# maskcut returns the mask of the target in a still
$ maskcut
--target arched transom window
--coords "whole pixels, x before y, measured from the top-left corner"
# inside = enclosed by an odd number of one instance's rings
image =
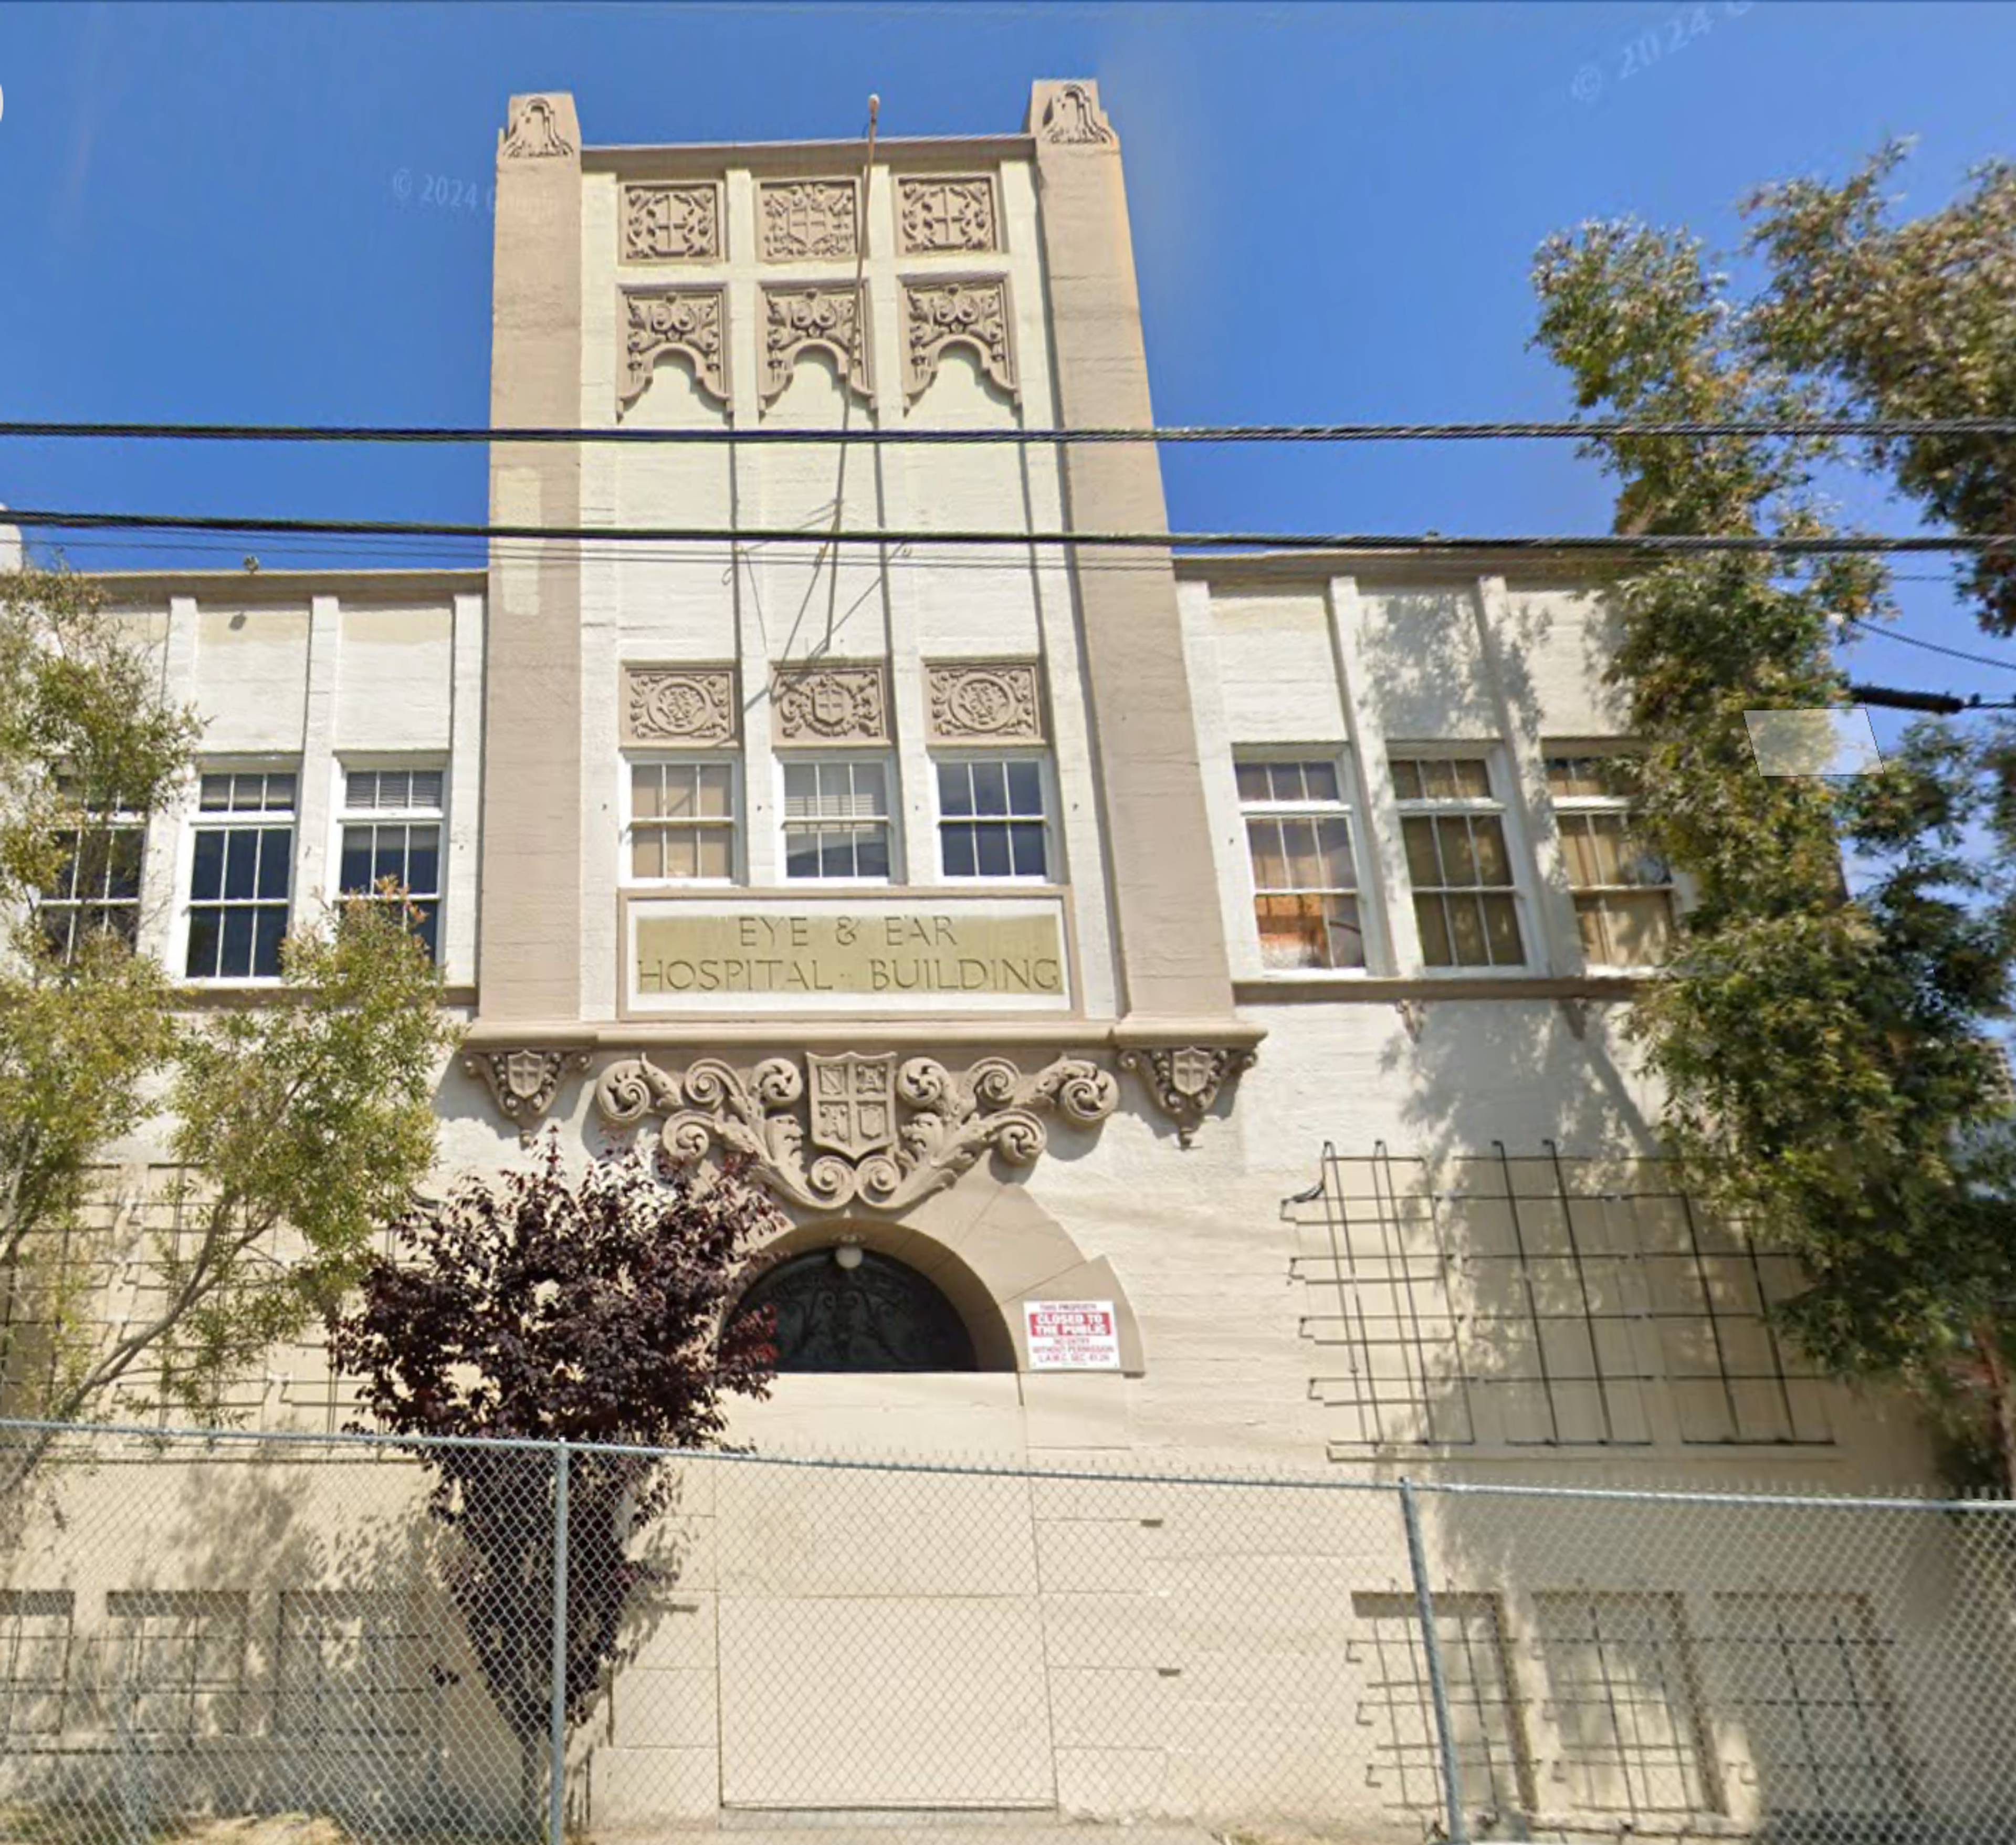
[[[778,1372],[846,1373],[970,1371],[977,1368],[974,1344],[964,1322],[942,1292],[927,1277],[897,1260],[868,1250],[844,1245],[791,1257],[762,1277],[744,1298],[744,1309],[775,1308]]]

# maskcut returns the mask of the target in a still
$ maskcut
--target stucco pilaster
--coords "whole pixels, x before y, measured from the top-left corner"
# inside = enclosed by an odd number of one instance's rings
[[[1230,1014],[1232,996],[1177,599],[1168,553],[1080,547],[1075,573],[1103,801],[1124,1011],[1129,1016],[1206,1018]],[[1045,81],[1034,85],[1031,111],[1060,424],[1147,427],[1153,420],[1118,139],[1100,111],[1094,84]],[[1167,518],[1157,454],[1150,445],[1073,445],[1063,459],[1070,526],[1082,531],[1166,531]]]
[[[574,546],[494,547],[490,566],[481,867],[483,926],[480,942],[480,1013],[485,1020],[572,1021],[580,1012],[581,690],[580,571]],[[497,164],[491,411],[493,425],[572,427],[580,421],[583,330],[580,132],[572,97],[561,93],[513,97]],[[496,521],[573,525],[581,522],[581,456],[571,445],[495,444],[491,449],[491,516]]]

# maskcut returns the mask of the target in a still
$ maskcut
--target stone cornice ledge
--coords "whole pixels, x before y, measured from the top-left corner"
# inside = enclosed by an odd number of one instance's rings
[[[1234,1017],[1193,1019],[1139,1018],[1118,1022],[1046,1018],[1041,1020],[929,1017],[896,1020],[886,1015],[872,1020],[733,1018],[694,1022],[517,1022],[481,1018],[468,1028],[462,1048],[473,1051],[541,1047],[604,1052],[668,1050],[701,1052],[722,1048],[834,1049],[993,1047],[1055,1047],[1083,1050],[1209,1045],[1251,1050],[1267,1036],[1265,1025]]]

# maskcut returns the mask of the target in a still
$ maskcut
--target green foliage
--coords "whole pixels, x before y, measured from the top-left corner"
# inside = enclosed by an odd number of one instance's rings
[[[1635,1007],[1630,1027],[1667,1093],[1666,1132],[1694,1184],[1719,1209],[1804,1258],[1810,1285],[1785,1310],[1790,1330],[1817,1360],[1845,1373],[1904,1378],[1939,1406],[1953,1450],[1996,1451],[2003,1479],[2016,1479],[2016,1411],[2003,1354],[2016,1321],[2004,1082],[1983,1033],[2007,1008],[2016,918],[2008,856],[1967,849],[1982,827],[2016,839],[2016,739],[1925,725],[1882,773],[1845,784],[1760,774],[1744,713],[1838,703],[1845,689],[1833,653],[1849,622],[1888,614],[1886,575],[1874,560],[1845,557],[1795,569],[1764,556],[1676,558],[1633,571],[1615,586],[1623,636],[1612,668],[1647,750],[1640,771],[1645,834],[1698,892],[1673,959]],[[1537,341],[1569,373],[1581,408],[1624,419],[1780,421],[1813,417],[1853,390],[1889,415],[2009,413],[2016,374],[2003,372],[2011,295],[2003,284],[1995,317],[1978,276],[1946,300],[1942,263],[1979,228],[1880,240],[1866,198],[1888,155],[1838,196],[1809,185],[1767,193],[1759,244],[1777,268],[1758,301],[1742,301],[1692,237],[1629,222],[1593,224],[1543,245],[1535,271],[1542,309]],[[1619,531],[1818,536],[1831,530],[1816,477],[1833,452],[1823,442],[1745,434],[1707,439],[1601,435],[1589,448],[1619,480]],[[1909,361],[1913,394],[1875,363],[1874,318],[1816,300],[1847,283],[1875,288],[1881,262],[1926,316]],[[2009,507],[1940,496],[1946,475],[1922,471],[1926,450],[1893,449],[1900,483],[1943,517],[2009,518]],[[1841,875],[1842,842],[1854,845],[1870,874],[1852,898]],[[1965,337],[1970,330],[2002,349],[1985,373]]]
[[[81,854],[86,888],[107,814],[144,818],[164,808],[185,782],[199,727],[160,694],[157,665],[86,578],[32,569],[0,576],[0,1370],[5,1413],[63,1422],[113,1411],[137,1374],[158,1372],[177,1405],[200,1417],[215,1414],[221,1386],[272,1343],[299,1331],[362,1271],[375,1228],[396,1216],[431,1163],[435,1141],[430,1090],[450,1033],[440,1009],[440,980],[399,901],[351,901],[327,926],[298,930],[285,947],[282,988],[253,1007],[186,1018],[164,970],[109,932],[92,932],[59,954],[35,919],[34,898]],[[175,1117],[168,1147],[184,1169],[178,1237],[150,1239],[146,1311],[114,1331],[100,1323],[91,1286],[107,1233],[92,1227],[94,1184],[114,1148],[166,1108]],[[33,1447],[9,1457],[14,1479],[40,1460]]]

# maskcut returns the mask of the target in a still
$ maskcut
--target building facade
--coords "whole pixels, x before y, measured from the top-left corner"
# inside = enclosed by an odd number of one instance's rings
[[[1904,1411],[1813,1377],[1767,1321],[1791,1265],[1704,1216],[1657,1159],[1655,1104],[1622,1025],[1687,893],[1632,840],[1602,583],[1557,560],[1315,552],[1211,557],[1035,535],[1167,532],[1156,449],[1142,444],[820,441],[823,434],[1140,428],[1153,423],[1117,135],[1092,83],[1039,81],[1021,133],[969,140],[842,144],[590,146],[567,95],[514,97],[498,160],[492,423],[772,439],[493,445],[491,515],[502,527],[680,529],[682,540],[495,541],[488,571],[121,576],[109,586],[207,726],[188,802],[144,829],[129,889],[60,894],[78,910],[129,905],[136,939],[187,976],[192,1005],[255,1000],[285,930],[329,893],[393,874],[423,902],[465,1043],[439,1087],[442,1170],[497,1170],[552,1133],[575,1156],[642,1135],[704,1159],[744,1143],[793,1223],[771,1280],[787,1350],[772,1399],[736,1410],[736,1435],[772,1452],[854,1446],[1050,1465],[1264,1465],[1360,1476],[1890,1490],[1927,1478],[1928,1450]],[[1178,1713],[1171,1673],[1204,1682],[1214,1643],[1181,1595],[1130,1599],[1159,1542],[1132,1503],[1103,1512],[1131,1548],[1118,1577],[1038,1580],[1024,1598],[1039,1628],[1054,1593],[1111,1593],[1112,1657],[1023,1659],[1023,1618],[969,1591],[1063,1569],[1079,1514],[1029,1501],[960,1536],[946,1580],[916,1590],[934,1658],[995,1663],[972,1730],[895,1760],[774,1747],[847,1699],[818,1666],[738,1690],[726,1642],[653,1641],[671,1714],[592,1743],[580,1796],[596,1824],[707,1818],[722,1807],[1041,1806],[1096,1814],[1283,1811],[1409,1820],[1336,1742],[1287,1664],[1245,1695],[1330,1765],[1264,1770],[1211,1755],[1208,1700]],[[1658,1616],[1737,1589],[1806,1608],[1813,1555],[1652,1580],[1629,1548],[1579,1558],[1550,1618],[1571,1627],[1610,1597]],[[874,1649],[819,1583],[897,1567],[831,1530],[796,1534],[797,1575],[754,1598],[824,1659]],[[344,1382],[310,1349],[281,1353],[229,1406],[250,1425],[340,1428],[353,1414]],[[1301,1630],[1340,1656],[1364,1644],[1405,1564],[1381,1543],[1315,1541],[1341,1598]],[[1593,1827],[1647,1821],[1625,1764],[1513,1797]],[[153,1231],[167,1174],[138,1146],[117,1182],[119,1234]],[[1719,1769],[1673,1796],[1674,1824],[1758,1820]],[[1049,1727],[1024,1750],[977,1741],[1041,1689]],[[1875,1583],[1832,1584],[1886,1636],[1905,1614]],[[1265,1587],[1263,1563],[1222,1533],[1222,1584]],[[689,1579],[725,1623],[733,1585]],[[891,1681],[938,1683],[901,1647]]]

